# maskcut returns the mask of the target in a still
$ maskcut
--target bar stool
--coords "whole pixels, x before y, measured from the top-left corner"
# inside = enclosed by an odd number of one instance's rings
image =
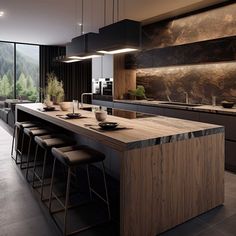
[[[71,146],[67,147],[57,148],[52,148],[52,153],[54,156],[54,161],[52,175],[50,191],[49,202],[49,212],[52,214],[56,212],[52,212],[52,197],[54,197],[63,207],[62,211],[64,211],[63,236],[70,235],[81,232],[105,223],[111,220],[110,206],[109,201],[107,187],[105,172],[104,163],[105,155],[97,151],[86,146]],[[72,170],[82,165],[86,165],[87,169],[87,175],[90,194],[90,201],[93,193],[103,201],[107,205],[108,219],[105,221],[83,227],[79,229],[69,233],[67,233],[67,221],[68,207],[70,192],[70,186],[71,180]],[[54,180],[56,161],[59,161],[62,165],[66,167],[68,171],[67,177],[65,203],[63,204],[62,202],[53,191]],[[106,199],[105,199],[91,187],[88,165],[93,163],[102,163],[102,171],[105,190]],[[55,211],[58,212],[60,211]]]
[[[29,128],[34,127],[38,124],[36,122],[26,121],[22,122],[15,122],[13,130],[14,130],[13,133],[12,143],[11,154],[12,159],[15,160],[16,164],[17,164],[21,163],[17,161],[18,154],[21,155],[21,147],[18,141],[19,141],[22,136],[22,133],[24,128]],[[14,158],[13,152],[14,148],[14,144],[15,146],[16,155]],[[22,141],[21,144],[22,146]]]
[[[45,177],[45,170],[46,166],[47,158],[50,153],[51,149],[54,147],[59,147],[66,146],[74,143],[67,137],[62,135],[56,134],[53,135],[49,134],[50,135],[36,136],[34,138],[36,144],[36,148],[34,160],[33,169],[33,177],[32,186],[34,189],[35,185],[35,181],[36,177],[37,179],[40,183],[40,191],[41,201],[48,200],[48,198],[43,200],[43,192]],[[41,147],[44,151],[43,159],[43,163],[41,177],[40,176],[36,171],[36,165],[38,157],[38,148]]]
[[[29,181],[28,176],[29,168],[32,168],[32,166],[29,166],[30,160],[30,153],[32,144],[32,140],[33,142],[35,136],[40,136],[48,134],[52,133],[50,132],[53,132],[48,129],[44,129],[40,127],[33,127],[31,128],[24,128],[23,132],[22,143],[21,161],[20,166],[22,170],[23,168],[23,164],[26,163],[26,168],[25,166],[26,172],[26,177],[27,181]],[[26,160],[26,162],[23,162],[23,158],[22,156],[24,145],[25,136],[27,136],[29,140],[28,146],[28,150]]]

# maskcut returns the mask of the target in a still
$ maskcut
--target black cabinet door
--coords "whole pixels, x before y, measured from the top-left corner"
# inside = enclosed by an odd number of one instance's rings
[[[154,114],[157,115],[164,115],[164,108],[156,107],[157,106],[152,106],[138,105],[138,111],[144,113]]]
[[[225,145],[225,168],[228,170],[232,171],[236,171],[236,142],[226,140]]]
[[[114,103],[113,107],[117,109],[128,110],[134,111],[138,111],[138,105],[134,104],[122,103],[118,102],[114,102]]]
[[[189,120],[195,121],[199,121],[199,113],[194,111],[182,110],[178,109],[164,108],[164,116],[177,118]]]
[[[216,124],[221,125],[225,127],[225,138],[228,139],[236,141],[236,116],[230,116],[218,114],[213,114],[200,112],[199,115],[201,123],[202,122]]]

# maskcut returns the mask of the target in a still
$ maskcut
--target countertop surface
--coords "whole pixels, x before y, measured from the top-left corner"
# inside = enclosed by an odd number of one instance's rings
[[[96,121],[94,112],[83,110],[79,110],[82,116],[80,119],[65,119],[60,116],[69,112],[62,111],[57,106],[55,111],[46,112],[41,110],[44,104],[39,103],[32,103],[30,104],[20,104],[16,105],[17,111],[18,109],[49,122],[50,122],[76,133],[87,136],[101,142],[118,150],[126,150],[151,146],[183,140],[204,136],[217,133],[224,132],[224,128],[221,126],[191,121],[160,116],[154,116],[135,119],[131,119],[123,118],[111,115],[108,115],[106,121],[118,122],[120,126],[128,128],[123,130],[107,131],[99,130],[98,122]],[[18,113],[18,118],[20,118],[20,113]]]
[[[231,109],[224,108],[221,106],[204,105],[194,106],[179,106],[177,105],[163,104],[169,101],[155,101],[157,100],[152,101],[144,100],[114,100],[114,102],[118,102],[130,104],[135,104],[139,105],[152,106],[167,108],[180,109],[184,110],[197,111],[213,113],[216,113],[230,115],[235,115],[236,117],[236,107],[230,108]]]

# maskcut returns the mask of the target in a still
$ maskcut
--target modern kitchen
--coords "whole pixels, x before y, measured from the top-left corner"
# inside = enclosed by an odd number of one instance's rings
[[[0,163],[1,208],[0,213],[0,236],[75,235],[170,236],[197,236],[214,235],[231,236],[236,235],[236,139],[236,34],[236,1],[208,0],[175,1],[109,0],[45,0],[37,3],[27,0],[19,2],[2,0],[0,4],[0,61]]]

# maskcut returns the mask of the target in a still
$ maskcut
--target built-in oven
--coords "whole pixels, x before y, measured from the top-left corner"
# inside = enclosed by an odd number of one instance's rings
[[[98,79],[93,78],[92,81],[92,89],[93,97],[95,100],[99,100],[112,101],[113,99],[113,78],[96,78]]]
[[[101,79],[102,93],[102,95],[111,96],[113,96],[113,78],[103,78],[105,79]]]

